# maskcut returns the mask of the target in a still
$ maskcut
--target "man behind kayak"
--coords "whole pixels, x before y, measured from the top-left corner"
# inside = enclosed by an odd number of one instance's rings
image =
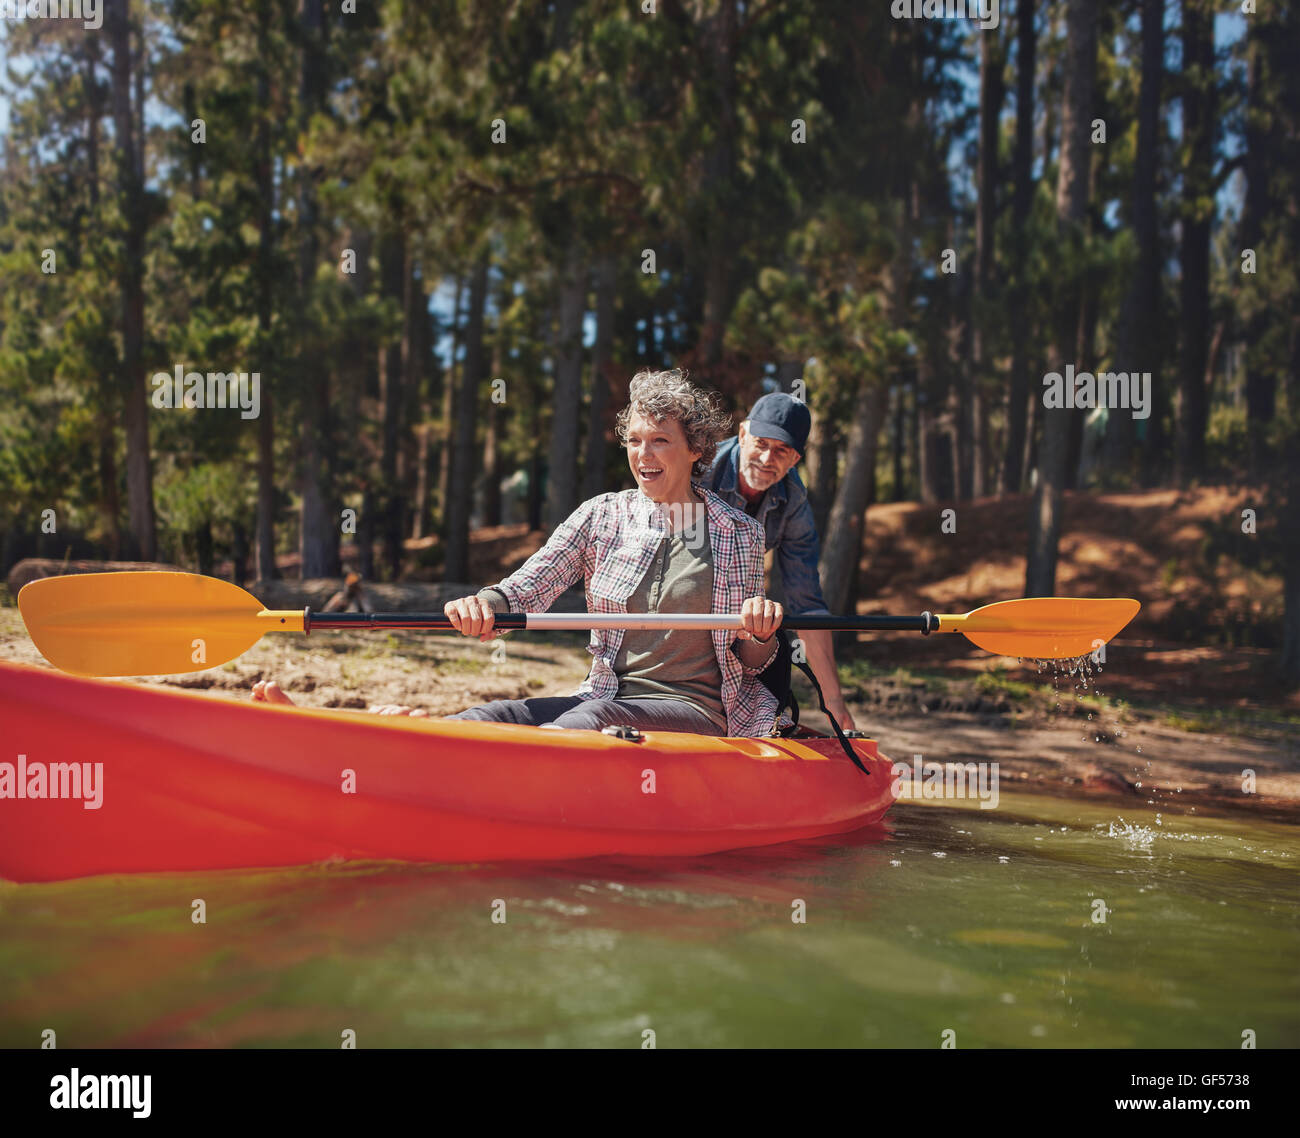
[[[517,572],[475,595],[448,602],[444,609],[458,632],[487,641],[499,635],[494,626],[496,612],[543,612],[574,583],[584,582],[588,611],[595,613],[738,613],[743,630],[593,630],[588,650],[594,658],[589,675],[573,695],[494,701],[447,718],[595,730],[614,725],[711,735],[764,736],[776,723],[777,698],[758,677],[776,657],[783,606],[763,596],[763,530],[757,521],[723,501],[702,484],[719,442],[730,433],[731,419],[713,395],[690,384],[681,371],[641,372],[631,381],[630,402],[617,421],[636,487],[583,502]],[[272,681],[255,685],[253,699],[277,703],[290,702]],[[374,705],[370,710],[385,714],[423,714],[401,705]]]
[[[809,497],[795,468],[805,454],[812,416],[805,404],[782,392],[761,396],[740,425],[738,435],[720,444],[705,484],[728,503],[757,520],[763,527],[766,549],[773,550],[781,573],[784,609],[792,615],[830,615],[821,592],[818,569],[819,543]],[[807,660],[821,687],[826,706],[844,731],[855,727],[840,690],[830,631],[801,631]]]

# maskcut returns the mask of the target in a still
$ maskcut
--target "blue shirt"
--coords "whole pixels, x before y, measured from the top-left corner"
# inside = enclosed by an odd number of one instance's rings
[[[796,469],[792,468],[783,479],[766,490],[759,502],[756,517],[764,529],[766,549],[774,549],[782,580],[785,610],[796,615],[830,614],[821,592],[818,570],[819,544],[812,508]],[[729,504],[744,513],[749,504],[739,490],[739,437],[733,437],[719,445],[712,468],[703,478],[703,483]]]

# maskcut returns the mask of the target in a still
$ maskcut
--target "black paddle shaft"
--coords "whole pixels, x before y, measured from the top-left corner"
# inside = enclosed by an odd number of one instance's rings
[[[449,631],[454,629],[451,619],[442,613],[314,613],[308,607],[304,612],[304,631],[321,630],[418,630]],[[914,617],[901,617],[885,615],[852,616],[814,615],[805,616],[787,615],[781,626],[787,630],[802,631],[845,631],[852,632],[915,631],[927,634],[938,629],[938,618],[928,612]],[[527,629],[528,613],[499,613],[495,618],[494,627],[502,631]],[[576,620],[582,614],[571,614]]]

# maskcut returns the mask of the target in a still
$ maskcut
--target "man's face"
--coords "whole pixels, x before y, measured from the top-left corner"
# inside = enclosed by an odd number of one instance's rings
[[[763,491],[780,481],[799,460],[799,453],[792,447],[778,440],[754,435],[749,432],[749,420],[741,423],[739,434],[739,469],[746,483],[755,490]]]

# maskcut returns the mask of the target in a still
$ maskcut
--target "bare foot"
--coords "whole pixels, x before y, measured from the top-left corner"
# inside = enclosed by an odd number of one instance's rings
[[[254,702],[265,702],[273,704],[294,706],[294,702],[282,690],[274,680],[260,681],[254,684],[251,697]]]
[[[255,702],[263,702],[280,705],[295,706],[294,702],[279,686],[274,680],[256,682],[253,687],[251,699]],[[377,704],[367,708],[370,713],[385,715],[405,715],[413,717],[428,717],[428,712],[420,709],[415,709],[403,705]]]

